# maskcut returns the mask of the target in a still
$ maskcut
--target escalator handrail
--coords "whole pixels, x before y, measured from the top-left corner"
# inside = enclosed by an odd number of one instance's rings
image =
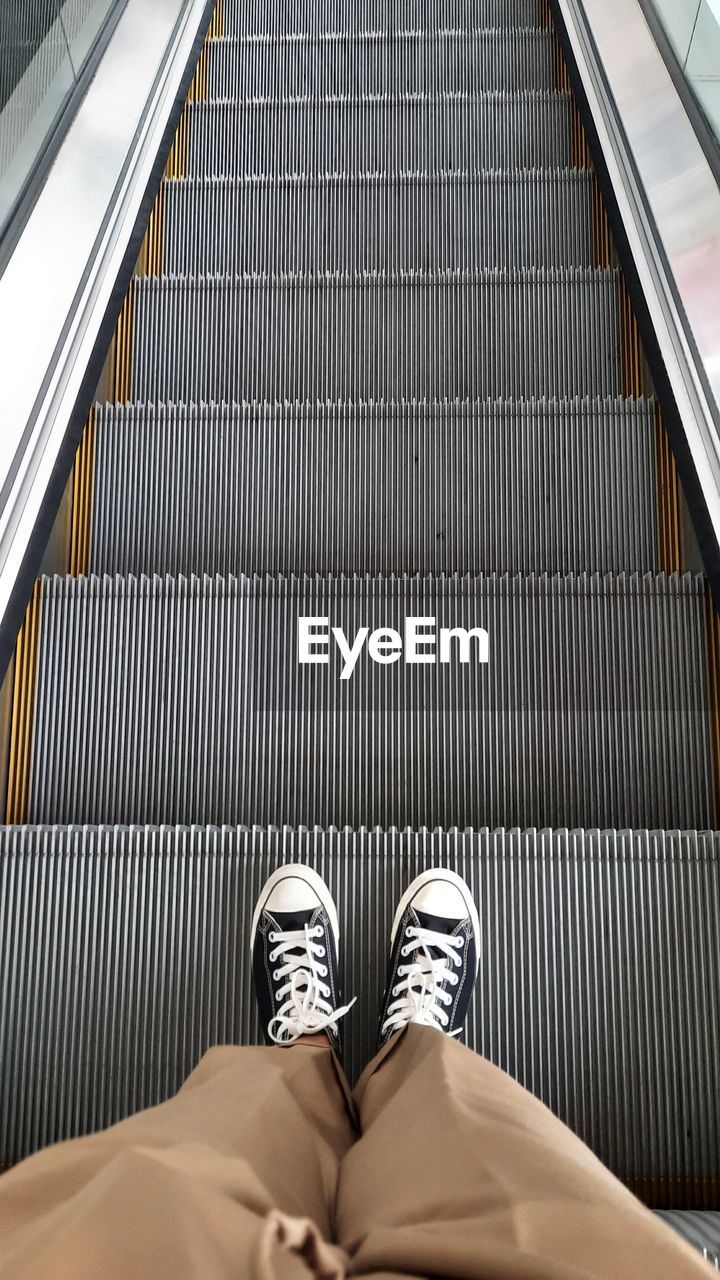
[[[128,0],[92,83],[80,105],[0,281],[0,350],[3,354],[3,376],[0,385],[0,667],[5,671],[68,479],[90,406],[93,402],[122,303],[138,257],[147,222],[212,15],[216,0]]]
[[[550,0],[580,106],[626,278],[633,298],[654,379],[711,585],[720,600],[720,329],[714,343],[709,299],[720,297],[720,189],[647,21],[641,0]],[[702,255],[702,277],[693,276],[693,263]],[[667,145],[673,129],[673,146]]]

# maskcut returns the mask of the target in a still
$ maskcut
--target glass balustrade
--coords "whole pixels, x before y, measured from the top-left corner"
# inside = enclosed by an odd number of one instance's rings
[[[78,83],[102,29],[114,10],[124,7],[125,0],[2,0],[0,4],[0,237],[4,231],[35,170]]]

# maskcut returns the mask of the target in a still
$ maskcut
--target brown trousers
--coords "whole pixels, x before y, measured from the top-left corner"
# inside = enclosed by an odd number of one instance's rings
[[[0,1178],[0,1277],[21,1280],[155,1280],[334,1277],[347,1275],[464,1277],[468,1280],[572,1280],[710,1277],[707,1264],[637,1201],[547,1109],[497,1068],[439,1032],[412,1024],[369,1066],[351,1097],[330,1049],[300,1043],[290,1048],[216,1048],[208,1052],[175,1099],[97,1134],[44,1150]]]

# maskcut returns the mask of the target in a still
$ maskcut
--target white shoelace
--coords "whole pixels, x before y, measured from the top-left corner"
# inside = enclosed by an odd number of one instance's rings
[[[450,1018],[442,1006],[452,1005],[454,997],[443,989],[445,982],[457,987],[460,978],[452,969],[462,967],[462,960],[457,951],[465,945],[465,936],[453,936],[419,927],[408,926],[405,932],[405,941],[400,951],[401,956],[415,955],[410,963],[398,966],[397,975],[401,980],[392,989],[391,995],[396,998],[388,1007],[388,1013],[382,1028],[382,1034],[399,1030],[411,1022],[427,1025],[445,1031]],[[430,951],[431,947],[443,952],[436,959]],[[449,1035],[460,1035],[460,1027]]]
[[[328,976],[328,966],[322,963],[326,948],[313,939],[323,937],[323,926],[305,926],[302,930],[286,932],[270,931],[268,938],[274,949],[268,955],[271,964],[280,958],[285,962],[273,971],[272,978],[276,984],[287,978],[283,985],[276,986],[275,993],[278,1011],[268,1025],[268,1036],[277,1045],[290,1045],[303,1035],[315,1034],[327,1029],[337,1033],[337,1021],[349,1011],[356,999],[334,1011],[328,1000],[332,989],[321,980]],[[273,1030],[277,1023],[277,1033]]]

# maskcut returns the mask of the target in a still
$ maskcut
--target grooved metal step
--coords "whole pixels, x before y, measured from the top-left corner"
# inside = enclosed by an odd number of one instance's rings
[[[547,25],[547,12],[543,13],[539,0],[396,0],[390,5],[387,0],[223,0],[223,29],[226,34],[268,34],[277,35],[336,32],[363,32],[381,29],[402,32],[424,26],[440,31],[465,26],[472,28],[527,27]]]
[[[165,184],[164,270],[171,274],[202,274],[385,270],[467,269],[593,266],[592,177],[587,171],[566,169],[498,172],[371,174],[349,178],[342,176],[175,180]]]
[[[560,92],[505,94],[495,93],[319,98],[309,97],[191,105],[188,109],[188,177],[204,177],[291,174],[357,173],[389,171],[562,167],[572,163],[570,97]]]
[[[720,1212],[685,1211],[677,1210],[659,1210],[658,1215],[704,1256],[716,1269],[720,1271]]]
[[[566,271],[382,273],[140,279],[136,285],[132,399],[156,401],[406,399],[621,395],[618,278],[616,270],[574,270]]]
[[[553,90],[556,86],[556,47],[554,33],[540,30],[434,30],[423,27],[392,35],[381,29],[357,34],[336,33],[308,36],[249,36],[213,40],[208,47],[208,95],[210,99],[242,99],[277,96],[390,93],[496,90]]]
[[[256,1041],[258,1028],[250,981],[248,933],[253,904],[266,876],[284,861],[307,861],[326,876],[339,906],[344,990],[362,997],[343,1023],[347,1064],[353,1076],[372,1055],[393,910],[407,883],[427,865],[448,865],[468,878],[479,906],[481,937],[479,977],[465,1040],[534,1091],[583,1138],[604,1162],[652,1204],[712,1203],[719,1167],[720,1015],[718,900],[720,893],[720,838],[715,834],[648,832],[317,832],[210,830],[5,830],[0,831],[0,979],[6,1016],[0,1023],[0,1160],[9,1163],[54,1140],[99,1128],[174,1093],[206,1048],[215,1043]]]
[[[567,402],[363,405],[97,406],[90,565],[96,573],[369,572],[492,572],[655,570],[658,564],[654,401]]]
[[[28,815],[31,822],[214,822],[344,826],[589,825],[708,827],[713,821],[712,756],[708,700],[705,582],[700,576],[418,578],[43,579],[34,737]],[[406,632],[408,618],[435,618],[436,656],[440,628],[486,629],[488,663],[461,662],[457,638],[449,662],[439,665],[377,664],[364,652],[348,681],[332,636],[327,666],[299,664],[299,618],[326,618],[353,643],[361,627]]]

